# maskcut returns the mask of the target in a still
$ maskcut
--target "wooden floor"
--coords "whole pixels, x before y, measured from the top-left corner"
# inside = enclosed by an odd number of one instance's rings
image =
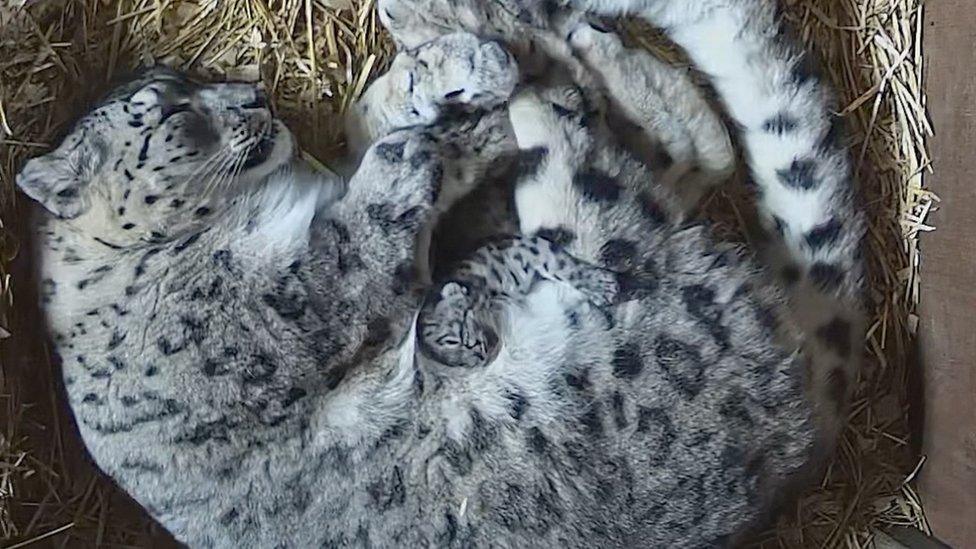
[[[927,179],[928,186],[943,199],[939,212],[929,220],[939,228],[922,239],[922,300],[920,345],[924,376],[925,419],[923,445],[927,459],[923,471],[921,488],[927,513],[936,536],[956,549],[976,548],[976,3],[972,0],[935,0],[926,4],[925,42],[929,104],[936,135],[932,143],[935,174]]]

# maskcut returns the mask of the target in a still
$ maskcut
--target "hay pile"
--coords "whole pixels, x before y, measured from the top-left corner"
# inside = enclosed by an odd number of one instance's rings
[[[67,124],[116,77],[136,65],[161,61],[213,78],[261,80],[272,90],[279,110],[309,153],[326,162],[342,151],[337,116],[383,68],[391,50],[368,0],[30,0],[0,0],[0,338],[0,542],[17,548],[32,544],[130,546],[165,545],[168,539],[141,511],[92,470],[57,393],[60,389],[38,332],[33,283],[16,273],[30,257],[23,245],[25,204],[13,193],[13,178],[25,158],[45,151]],[[929,163],[924,141],[931,131],[925,118],[921,62],[922,0],[781,0],[802,38],[821,54],[827,75],[840,89],[858,173],[869,201],[872,220],[867,253],[871,268],[872,325],[865,346],[868,359],[840,452],[818,490],[810,492],[778,528],[757,540],[764,545],[862,547],[870,542],[873,529],[889,523],[927,528],[911,481],[920,464],[914,456],[907,413],[907,386],[915,338],[919,264],[916,238],[937,198],[922,188],[922,175]],[[716,213],[720,228],[731,234],[742,232],[734,211]],[[742,192],[732,187],[721,191],[740,201]]]

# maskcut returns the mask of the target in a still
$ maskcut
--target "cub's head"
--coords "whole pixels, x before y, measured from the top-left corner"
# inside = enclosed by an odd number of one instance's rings
[[[293,157],[293,139],[284,125],[273,117],[265,97],[256,86],[245,84],[199,84],[175,72],[157,68],[110,93],[104,102],[81,119],[53,152],[29,161],[18,175],[17,186],[56,216],[84,232],[122,247],[142,240],[165,240],[217,215]]]

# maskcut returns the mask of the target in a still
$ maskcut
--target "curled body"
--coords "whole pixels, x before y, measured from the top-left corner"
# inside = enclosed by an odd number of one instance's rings
[[[439,59],[461,75],[415,79],[421,86],[389,86],[368,102],[408,91],[405,127],[386,111],[363,108],[361,164],[347,185],[308,171],[294,160],[292,139],[252,86],[199,84],[167,71],[154,71],[119,90],[82,119],[57,150],[26,164],[17,184],[49,210],[37,233],[45,310],[79,429],[96,462],[181,541],[195,547],[282,546],[711,546],[729,544],[764,515],[779,487],[805,468],[841,417],[853,369],[858,320],[837,312],[855,302],[861,281],[856,244],[862,222],[853,204],[846,160],[827,135],[827,101],[820,83],[790,76],[798,54],[767,31],[779,24],[766,3],[703,1],[701,10],[676,13],[658,7],[679,3],[649,0],[638,13],[663,26],[713,75],[728,110],[743,125],[764,219],[780,227],[768,268],[711,241],[705,229],[682,222],[681,197],[655,184],[647,166],[615,144],[582,90],[570,83],[515,88],[515,62],[495,35],[450,34],[464,5],[392,67],[394,79],[428,69],[417,60]],[[500,160],[517,157],[514,207],[522,235],[545,240],[592,269],[619,274],[611,306],[571,282],[543,276],[491,314],[498,318],[495,357],[471,368],[444,368],[419,359],[418,330],[432,226]],[[726,56],[716,65],[694,42],[701,28],[722,29]],[[769,103],[772,113],[745,112],[740,88],[796,102]],[[579,3],[573,9],[619,14],[629,5]],[[401,1],[436,18],[450,3]],[[587,47],[585,27],[575,27],[566,51]],[[456,93],[463,78],[493,93]],[[781,187],[812,203],[800,216],[792,194],[777,194]],[[816,303],[816,315],[793,319],[806,300]],[[763,283],[788,271],[793,284]],[[733,65],[741,81],[718,70]]]

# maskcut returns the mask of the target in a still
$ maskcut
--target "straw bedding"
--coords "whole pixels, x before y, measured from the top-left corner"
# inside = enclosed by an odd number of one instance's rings
[[[272,90],[280,113],[295,131],[308,155],[326,162],[342,153],[339,114],[384,67],[391,49],[368,0],[45,0],[0,0],[0,339],[0,543],[10,546],[166,546],[171,540],[90,465],[59,395],[59,383],[39,334],[33,283],[23,273],[31,258],[25,242],[25,200],[14,193],[12,180],[25,158],[44,152],[66,126],[113,80],[138,64],[165,62],[214,79],[261,80]],[[762,535],[755,543],[770,546],[864,547],[869,544],[877,528],[892,524],[927,528],[912,480],[921,464],[915,453],[909,411],[919,281],[918,235],[937,200],[921,183],[929,162],[924,142],[931,131],[925,115],[921,44],[924,0],[782,0],[802,39],[822,57],[825,74],[839,88],[852,151],[872,219],[866,254],[870,262],[872,323],[864,345],[867,360],[847,430],[835,460],[820,483],[787,512],[776,529]],[[724,237],[740,238],[746,195],[734,183],[718,191],[707,211]],[[632,39],[646,47],[661,49],[654,35],[634,25]]]

